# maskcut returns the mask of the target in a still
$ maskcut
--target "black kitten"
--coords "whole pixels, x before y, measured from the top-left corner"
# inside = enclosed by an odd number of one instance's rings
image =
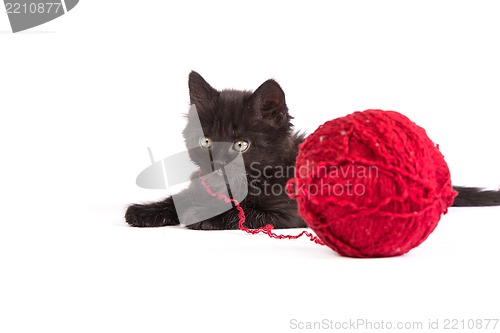
[[[296,202],[288,197],[285,190],[287,180],[292,176],[299,144],[304,140],[302,135],[294,133],[283,90],[275,80],[268,80],[253,92],[233,90],[216,91],[197,72],[191,72],[189,76],[190,103],[195,106],[204,135],[201,138],[195,128],[197,123],[192,115],[188,113],[188,123],[183,133],[188,148],[199,144],[199,149],[189,149],[190,157],[199,168],[202,174],[207,174],[228,164],[235,155],[242,153],[246,175],[243,184],[248,187],[248,194],[241,203],[246,215],[246,228],[258,228],[270,223],[276,228],[289,228],[306,227],[304,221],[298,216]],[[136,227],[157,227],[179,224],[179,217],[176,211],[173,198],[170,197],[162,201],[148,204],[135,204],[129,207],[125,215],[127,223]],[[187,223],[188,228],[206,230],[238,229],[238,211],[234,208],[216,216],[201,221],[196,215],[200,210],[200,199],[197,204],[190,217],[195,223]],[[210,207],[219,199],[211,197],[198,181],[192,181],[191,186],[176,196],[189,203],[194,195],[202,198],[202,206]],[[217,147],[217,142],[232,143],[230,147]],[[210,150],[211,162],[206,162],[206,150]]]
[[[207,174],[217,170],[222,170],[238,153],[242,153],[245,169],[243,186],[248,186],[248,195],[241,203],[246,215],[246,228],[258,228],[270,223],[276,228],[285,228],[306,227],[304,221],[298,216],[296,202],[288,198],[285,188],[287,180],[292,176],[299,144],[304,140],[304,136],[294,133],[283,90],[275,80],[267,80],[254,92],[231,90],[216,91],[197,72],[191,72],[189,76],[190,103],[195,106],[204,135],[201,138],[195,128],[199,126],[192,114],[188,114],[188,124],[183,133],[188,147],[198,146],[198,148],[188,150],[192,161],[199,166],[200,174]],[[198,218],[197,214],[218,204],[217,199],[209,195],[194,175],[189,188],[178,194],[178,198],[189,205],[192,201],[193,209],[183,215],[184,221],[190,220],[194,223],[186,223],[188,228],[204,230],[238,229],[238,212],[234,207],[223,213],[207,219]],[[180,224],[173,197],[169,197],[162,201],[148,204],[134,204],[129,207],[125,216],[127,223],[136,227],[157,227]],[[500,191],[483,191],[478,188],[453,187],[459,192],[453,206],[491,206],[500,205]],[[217,142],[233,143],[229,146],[217,146]],[[210,163],[206,161],[206,151],[210,152]],[[193,196],[199,199],[193,203]]]

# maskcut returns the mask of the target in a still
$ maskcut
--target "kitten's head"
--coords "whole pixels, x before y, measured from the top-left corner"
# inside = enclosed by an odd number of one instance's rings
[[[188,123],[183,133],[187,147],[198,147],[189,151],[192,159],[204,172],[210,172],[213,166],[204,162],[207,156],[206,151],[210,151],[216,169],[232,160],[241,152],[247,172],[254,168],[263,168],[267,166],[273,166],[283,163],[292,148],[293,142],[291,132],[292,127],[291,120],[285,100],[285,95],[279,84],[271,79],[266,81],[253,92],[236,90],[226,90],[218,91],[210,86],[199,73],[192,71],[189,76],[189,90],[192,107],[188,115]],[[201,122],[203,136],[198,127]],[[200,122],[195,121],[198,116]]]

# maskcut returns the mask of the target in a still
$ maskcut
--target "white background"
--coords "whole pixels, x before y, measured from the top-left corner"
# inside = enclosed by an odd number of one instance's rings
[[[375,108],[400,111],[425,128],[447,159],[454,184],[499,187],[498,123],[500,80],[500,9],[496,1],[274,1],[81,1],[69,14],[23,33],[11,34],[7,15],[0,13],[0,332],[292,332],[289,320],[309,321],[365,318],[374,321],[422,321],[426,327],[428,320],[499,318],[500,292],[498,271],[500,208],[451,209],[425,243],[401,258],[358,260],[339,257],[329,249],[305,241],[274,240],[237,231],[197,232],[176,228],[138,229],[126,227],[122,218],[126,204],[162,198],[164,192],[143,190],[135,186],[135,176],[149,164],[148,145],[158,159],[183,150],[181,134],[188,105],[187,74],[196,69],[216,88],[254,89],[271,76],[282,85],[297,128],[311,132],[325,121],[359,110]]]

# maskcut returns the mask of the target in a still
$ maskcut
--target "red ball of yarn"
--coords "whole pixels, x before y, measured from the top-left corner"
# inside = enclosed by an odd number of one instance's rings
[[[353,257],[385,257],[401,255],[422,243],[435,228],[442,214],[446,213],[456,194],[452,188],[449,170],[442,154],[423,129],[398,112],[378,110],[367,110],[326,122],[321,126],[301,144],[296,163],[295,178],[289,181],[289,186],[294,188],[290,196],[297,198],[299,214],[316,233],[323,242],[341,255]]]

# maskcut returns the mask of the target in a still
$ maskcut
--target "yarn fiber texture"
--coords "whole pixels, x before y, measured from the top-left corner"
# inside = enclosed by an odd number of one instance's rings
[[[405,116],[395,111],[367,110],[329,121],[322,125],[301,144],[296,162],[295,177],[288,183],[290,196],[297,199],[299,214],[326,245],[343,256],[356,257],[386,257],[402,255],[421,244],[435,229],[441,217],[452,203],[456,193],[452,188],[449,169],[437,146],[429,138],[424,130]]]

